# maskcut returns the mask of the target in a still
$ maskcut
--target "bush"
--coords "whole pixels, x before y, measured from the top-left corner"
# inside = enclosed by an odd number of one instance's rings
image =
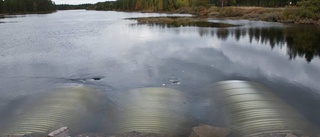
[[[275,12],[276,13],[267,13],[260,17],[260,19],[266,21],[270,21],[274,22],[279,21],[279,13]]]
[[[218,16],[219,14],[219,8],[215,6],[211,6],[208,10],[208,16]]]
[[[305,23],[310,23],[319,24],[317,23],[320,18],[320,0],[303,0],[297,3],[297,7],[286,7],[284,11],[280,17],[280,20],[284,22],[288,22]]]
[[[296,15],[298,8],[296,7],[288,6],[290,7],[285,7],[285,9],[280,16],[280,21],[283,22],[290,22],[292,23],[297,21],[298,20],[298,16]]]
[[[246,19],[255,19],[260,16],[260,14],[254,13],[246,13],[248,14],[244,14],[243,18]]]
[[[199,7],[194,7],[194,9],[193,9],[197,15],[202,16],[207,16],[209,14],[209,10],[207,10],[207,8],[203,6],[197,6]]]
[[[227,17],[239,17],[243,16],[243,13],[241,9],[240,8],[230,7],[224,7],[226,8],[222,8],[218,11],[220,12],[220,16]]]
[[[310,10],[304,8],[300,8],[297,12],[298,13],[296,13],[299,18],[306,19],[316,19],[317,15],[315,13]]]

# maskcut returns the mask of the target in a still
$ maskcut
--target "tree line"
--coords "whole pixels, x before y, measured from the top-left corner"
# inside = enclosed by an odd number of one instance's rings
[[[25,13],[42,12],[48,12],[55,11],[56,9],[55,4],[50,0],[0,0],[0,13],[7,13],[11,14],[16,13]]]
[[[293,5],[297,4],[297,2],[302,0],[116,0],[118,1],[113,1],[101,2],[96,4],[89,7],[89,9],[100,10],[108,10],[112,9],[117,10],[131,10],[129,11],[138,10],[142,10],[163,11],[170,11],[185,7],[197,7],[201,6],[205,7],[216,6],[222,7],[227,6],[250,6],[271,7],[283,7],[287,5]]]
[[[93,4],[84,4],[76,5],[62,4],[58,4],[60,5],[56,5],[56,9],[59,10],[68,10],[81,9],[85,9]]]

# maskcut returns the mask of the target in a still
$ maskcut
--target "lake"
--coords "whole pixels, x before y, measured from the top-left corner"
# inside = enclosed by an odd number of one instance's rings
[[[221,28],[214,28],[190,26],[172,27],[165,25],[153,24],[143,25],[134,20],[127,20],[127,18],[169,16],[189,16],[191,15],[100,11],[71,10],[73,11],[60,11],[50,14],[32,14],[6,17],[0,20],[0,109],[2,120],[8,108],[15,109],[15,104],[18,100],[49,92],[58,87],[73,85],[83,85],[94,88],[104,93],[116,106],[122,102],[130,90],[148,87],[164,87],[182,91],[186,97],[190,115],[194,124],[219,124],[219,118],[207,116],[216,111],[209,101],[203,88],[213,83],[226,80],[243,80],[261,83],[278,95],[291,106],[301,113],[315,125],[320,126],[320,43],[320,26],[287,24],[268,22],[240,20],[226,20],[210,19],[208,22],[227,23],[241,26]]]

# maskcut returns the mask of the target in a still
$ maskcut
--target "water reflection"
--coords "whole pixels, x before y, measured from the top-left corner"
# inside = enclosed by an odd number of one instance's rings
[[[219,28],[234,27],[238,25],[227,24],[225,23],[219,23],[203,21],[198,21],[196,22],[190,22],[186,23],[180,22],[176,22],[161,24],[163,23],[157,23],[147,24],[150,26],[161,26],[163,28],[167,28],[184,27],[189,27],[194,26],[202,28],[206,27],[215,28]],[[141,24],[146,24],[144,23],[138,23]]]
[[[305,27],[293,27],[281,28],[277,27],[265,28],[245,28],[225,29],[211,30],[211,32],[205,31],[199,29],[199,35],[201,36],[208,35],[215,36],[212,34],[216,34],[217,38],[221,40],[226,40],[230,37],[237,40],[249,38],[250,43],[254,42],[260,42],[261,44],[270,45],[271,48],[278,47],[282,48],[280,47],[287,46],[287,54],[290,60],[294,59],[298,56],[300,57],[304,57],[307,62],[311,62],[315,57],[320,57],[320,45],[319,47],[320,39],[320,31],[319,27],[315,29],[315,27],[303,26]]]
[[[247,34],[249,37],[249,41],[252,42],[254,41],[259,42],[263,44],[269,45],[273,49],[275,46],[280,47],[286,45],[287,49],[287,56],[288,54],[290,60],[294,59],[298,56],[300,57],[304,57],[307,62],[311,62],[313,58],[318,57],[319,57],[320,49],[319,43],[320,41],[319,36],[320,38],[320,33],[319,29],[305,28],[304,28],[289,27],[284,29],[282,28],[252,28],[246,29],[224,30],[226,31],[230,31],[235,37],[238,41],[240,38],[244,38]],[[218,30],[216,35],[220,34]],[[223,37],[217,37],[221,39],[223,40]]]
[[[252,45],[252,42],[257,42],[265,45],[269,45],[272,49],[276,47],[282,48],[280,47],[287,46],[287,54],[290,60],[294,59],[297,57],[303,57],[307,62],[311,62],[315,58],[320,56],[320,27],[314,26],[302,26],[280,27],[253,27],[248,28],[244,27],[222,28],[224,24],[215,23],[218,29],[198,28],[198,32],[201,37],[205,36],[209,36],[216,37],[221,40],[225,41],[229,39],[234,39],[238,41],[241,39],[248,39]],[[195,26],[199,27],[199,24],[195,24],[181,25],[173,23],[174,24],[164,24],[155,23],[151,24],[148,24],[148,26],[155,27],[159,27],[165,29],[165,28],[178,27]],[[210,25],[204,25],[201,23],[200,27],[210,27]]]
[[[187,102],[187,109],[195,120],[195,124],[221,125],[223,127],[221,120],[213,103],[209,101],[200,89],[209,84],[224,80],[242,80],[255,81],[263,84],[277,93],[286,101],[314,123],[320,126],[320,110],[319,83],[320,59],[314,59],[309,64],[297,55],[295,60],[288,61],[286,36],[292,36],[295,43],[297,36],[285,31],[291,28],[279,28],[281,39],[273,38],[274,41],[285,39],[279,43],[275,42],[274,48],[270,51],[269,38],[263,38],[264,44],[260,44],[262,39],[261,30],[269,30],[265,27],[279,29],[275,26],[254,22],[258,25],[248,27],[246,26],[226,28],[222,29],[214,28],[182,27],[172,28],[141,25],[137,26],[129,25],[135,22],[131,20],[122,20],[126,18],[152,16],[164,16],[166,15],[154,14],[114,12],[82,11],[61,11],[45,16],[28,16],[24,18],[16,18],[4,19],[4,21],[18,21],[18,23],[5,23],[0,25],[0,43],[1,47],[0,54],[1,71],[0,84],[0,113],[5,111],[1,108],[12,100],[22,96],[35,95],[51,91],[52,88],[66,84],[82,84],[104,91],[119,110],[123,109],[117,105],[125,104],[124,98],[128,97],[127,102],[130,106],[130,97],[127,91],[134,89],[148,87],[168,87],[183,92]],[[113,115],[119,116],[117,111],[101,111],[106,119],[106,125],[114,125],[112,119],[117,119]],[[249,36],[250,27],[254,35]],[[179,80],[179,84],[174,83]]]
[[[181,17],[175,16],[172,16],[168,17],[152,17],[134,18],[126,18],[129,20],[137,20],[138,23],[136,23],[140,25],[159,26],[163,28],[167,28],[186,27],[193,27],[206,28],[204,27],[211,28],[219,28],[236,27],[241,25],[229,24],[231,23],[217,22],[211,22],[205,19],[193,17],[185,17],[179,16]]]

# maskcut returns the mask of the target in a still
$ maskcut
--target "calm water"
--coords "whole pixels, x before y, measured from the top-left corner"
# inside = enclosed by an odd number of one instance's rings
[[[217,119],[208,115],[214,113],[212,107],[208,102],[203,90],[205,86],[223,80],[245,80],[258,82],[265,85],[303,114],[316,125],[320,126],[320,58],[320,28],[315,26],[308,26],[240,20],[236,21],[228,20],[211,20],[209,21],[229,23],[242,26],[225,28],[172,27],[157,25],[137,25],[135,20],[124,20],[128,18],[158,16],[179,16],[174,14],[170,15],[162,14],[91,11],[76,10],[74,11],[59,11],[52,14],[19,16],[12,18],[0,19],[0,113],[4,112],[8,105],[14,107],[10,102],[26,97],[50,91],[55,88],[66,85],[81,84],[96,88],[106,93],[110,100],[116,104],[121,102],[127,91],[138,88],[147,87],[168,87],[182,91],[186,94],[191,114],[195,123],[213,124],[218,123]]]

